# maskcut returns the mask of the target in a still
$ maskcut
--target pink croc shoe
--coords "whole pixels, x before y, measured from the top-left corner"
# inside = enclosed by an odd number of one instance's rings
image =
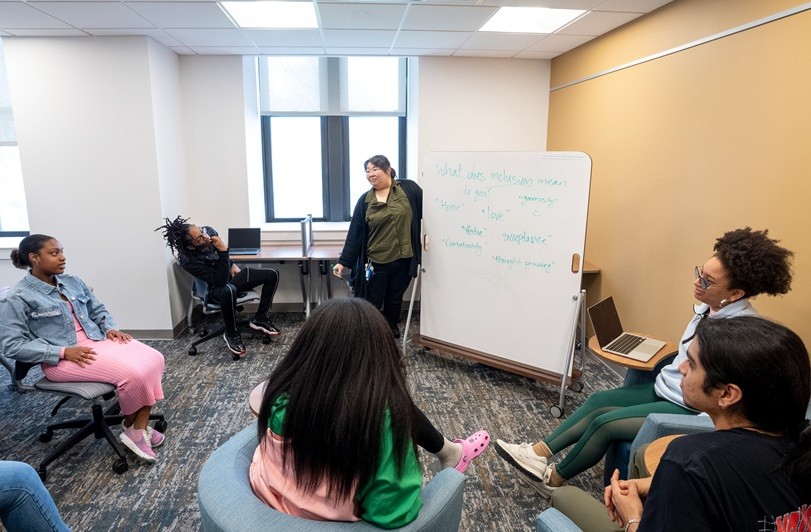
[[[463,474],[472,461],[481,454],[486,449],[490,442],[490,434],[486,431],[482,430],[474,433],[464,440],[455,438],[454,443],[460,443],[462,446],[462,456],[459,462],[454,468]]]

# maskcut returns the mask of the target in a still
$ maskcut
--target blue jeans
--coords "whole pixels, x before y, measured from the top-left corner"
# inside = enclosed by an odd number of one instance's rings
[[[70,530],[62,520],[50,495],[34,469],[26,463],[9,461],[0,461],[0,519],[9,532],[24,531],[38,532],[53,531],[66,531]]]

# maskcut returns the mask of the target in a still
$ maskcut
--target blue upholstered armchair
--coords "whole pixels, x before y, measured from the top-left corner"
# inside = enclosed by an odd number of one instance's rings
[[[290,516],[277,511],[265,504],[254,495],[249,480],[249,467],[258,443],[256,432],[256,423],[252,423],[214,451],[203,466],[198,483],[198,496],[203,531],[252,532],[274,530],[319,532],[340,530],[355,531],[381,531],[378,527],[362,521],[353,523],[316,521]],[[445,532],[458,530],[461,518],[465,475],[453,469],[447,468],[439,472],[424,487],[421,494],[423,505],[417,520],[398,530],[408,531]]]

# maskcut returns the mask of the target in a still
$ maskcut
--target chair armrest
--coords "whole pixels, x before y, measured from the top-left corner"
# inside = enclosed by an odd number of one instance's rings
[[[536,532],[582,532],[578,526],[561,512],[554,508],[550,508],[536,515]]]
[[[714,426],[710,418],[704,415],[698,415],[653,413],[648,415],[631,446],[630,458],[632,462],[634,454],[641,445],[650,443],[661,437],[678,434],[689,434],[713,431]],[[629,471],[633,464],[629,465]]]

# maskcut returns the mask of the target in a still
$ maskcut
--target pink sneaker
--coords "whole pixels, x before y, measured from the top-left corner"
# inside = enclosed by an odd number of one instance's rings
[[[152,448],[158,447],[164,443],[165,437],[164,435],[153,428],[147,424],[146,430],[148,438],[149,443]],[[126,431],[127,427],[122,419],[121,428],[122,432]]]
[[[150,444],[153,449],[160,446],[164,443],[165,438],[164,434],[156,430],[148,425],[146,429],[145,428]]]
[[[490,442],[490,434],[486,431],[482,430],[474,433],[464,440],[455,438],[454,443],[460,443],[462,446],[462,456],[455,469],[462,473],[464,473],[472,460],[479,456],[486,449]]]
[[[130,427],[120,434],[119,438],[123,444],[140,458],[149,463],[154,463],[157,458],[149,443],[145,437],[146,431],[142,430],[136,430]]]

